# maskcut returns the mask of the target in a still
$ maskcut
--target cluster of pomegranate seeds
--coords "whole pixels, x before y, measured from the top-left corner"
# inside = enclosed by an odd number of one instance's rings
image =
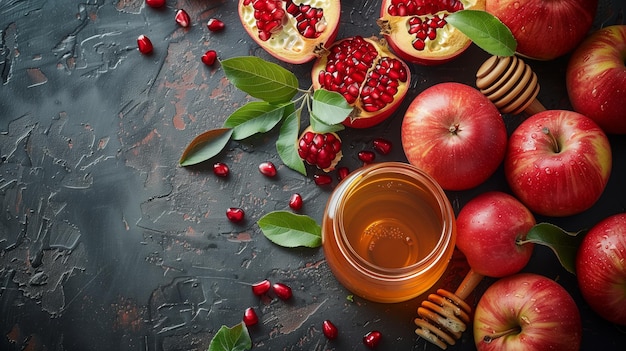
[[[408,22],[409,26],[408,33],[416,35],[412,42],[412,46],[417,50],[423,50],[426,45],[425,41],[428,39],[433,40],[436,38],[437,34],[436,30],[439,28],[443,28],[447,23],[445,19],[446,14],[441,14],[423,20],[419,17],[411,17]]]
[[[268,177],[272,177],[276,176],[277,172],[277,170],[274,164],[270,161],[266,161],[259,164],[258,168],[261,174]]]
[[[372,144],[374,149],[378,152],[383,155],[386,155],[390,153],[392,149],[392,142],[386,139],[382,138],[377,138],[373,140]]]
[[[378,111],[394,101],[394,96],[398,92],[399,82],[406,82],[408,78],[408,73],[402,62],[395,58],[383,57],[377,61],[379,55],[375,46],[359,36],[355,36],[352,40],[345,40],[331,47],[325,69],[320,71],[317,79],[322,88],[342,94],[348,103],[352,105],[360,98],[363,109],[368,112]]]
[[[392,0],[390,5],[388,6],[387,11],[391,16],[427,15],[436,13],[440,11],[454,12],[464,9],[463,3],[459,0],[441,0],[437,1],[429,0]]]
[[[230,174],[230,170],[227,164],[220,162],[216,162],[213,166],[213,173],[217,176],[222,177],[226,177]]]
[[[254,15],[259,37],[262,41],[266,41],[270,39],[272,34],[281,30],[283,26],[283,19],[285,15],[285,11],[282,6],[282,0],[246,0],[243,4],[247,6],[252,4],[254,11]]]
[[[265,294],[270,291],[271,286],[271,282],[266,279],[253,284],[252,283],[251,289],[252,287],[252,291],[255,295],[260,296]]]
[[[190,26],[191,24],[191,20],[189,14],[183,9],[178,9],[175,15],[175,19],[176,23],[180,25],[181,27],[186,28]]]
[[[150,39],[146,36],[142,34],[137,39],[137,43],[138,49],[142,54],[147,55],[151,54],[153,51],[153,45]]]
[[[257,324],[258,322],[258,317],[255,310],[250,307],[245,309],[243,317],[243,321],[246,326],[252,326]]]
[[[301,195],[298,193],[293,193],[290,198],[289,203],[289,207],[294,210],[297,211],[298,211],[302,208],[303,204],[303,200]]]
[[[382,334],[378,331],[373,330],[367,333],[363,338],[363,343],[368,347],[373,349],[374,348],[378,345],[382,337]]]
[[[286,11],[293,16],[296,21],[296,27],[298,31],[303,37],[312,39],[320,36],[327,26],[324,16],[324,12],[322,8],[317,8],[304,4],[297,5],[291,0],[286,0]]]
[[[334,133],[318,133],[311,131],[307,131],[300,137],[298,144],[298,155],[309,164],[314,165],[321,169],[325,169],[330,168],[338,153],[341,151],[341,141]]]
[[[372,151],[367,150],[363,150],[358,153],[358,157],[363,163],[368,164],[372,163],[375,159],[376,154]]]
[[[145,0],[145,3],[149,6],[154,8],[158,8],[163,6],[166,4],[166,0]]]
[[[315,184],[319,186],[327,185],[332,183],[332,178],[327,174],[316,174],[313,176]]]
[[[202,55],[201,60],[204,64],[208,66],[212,66],[215,62],[217,58],[217,54],[216,51],[212,50],[208,50]]]
[[[282,300],[287,300],[291,298],[292,296],[292,289],[287,285],[283,283],[276,283],[272,285],[272,288],[277,297],[281,299]]]
[[[363,109],[368,112],[374,112],[382,109],[389,104],[394,101],[394,95],[398,92],[399,82],[406,82],[408,75],[402,62],[397,59],[388,57],[383,57],[369,74],[360,95]]]
[[[224,29],[226,27],[225,26],[224,22],[220,20],[215,18],[210,18],[207,23],[207,27],[210,31],[214,32],[218,32]]]
[[[240,222],[244,219],[245,215],[245,212],[240,208],[235,207],[231,207],[226,210],[226,215],[229,220],[236,223]]]
[[[329,320],[325,320],[322,324],[322,329],[324,336],[330,340],[336,339],[338,335],[338,331],[335,325]]]
[[[322,88],[341,93],[349,104],[353,104],[358,99],[361,84],[365,81],[368,69],[373,65],[378,55],[376,48],[370,43],[366,41],[360,36],[356,36],[351,40],[345,40],[331,47],[330,52],[328,56],[325,70],[321,70],[318,76],[318,81]]]

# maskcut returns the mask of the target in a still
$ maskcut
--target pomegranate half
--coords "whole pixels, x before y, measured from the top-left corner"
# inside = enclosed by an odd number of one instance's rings
[[[243,26],[247,32],[260,46],[277,59],[288,63],[299,64],[313,60],[316,56],[316,52],[335,40],[337,33],[341,10],[340,0],[239,0],[238,7],[239,16]]]
[[[446,22],[446,18],[448,14],[466,9],[485,10],[485,0],[382,0],[380,17],[377,22],[390,47],[402,58],[410,62],[426,65],[442,64],[449,61],[461,54],[470,46],[471,40],[463,33]]]
[[[342,122],[346,126],[356,128],[367,128],[380,123],[389,117],[399,106],[406,95],[410,82],[410,70],[406,63],[389,51],[388,47],[376,37],[364,38],[360,36],[354,36],[337,41],[324,51],[314,64],[312,71],[312,85],[315,90],[322,88],[342,94],[348,103],[354,107],[354,111]]]

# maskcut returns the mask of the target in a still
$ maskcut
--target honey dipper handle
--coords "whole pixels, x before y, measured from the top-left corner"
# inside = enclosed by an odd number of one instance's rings
[[[536,99],[534,99],[530,104],[530,105],[525,108],[524,111],[525,112],[530,116],[531,116],[539,112],[545,111],[547,109]]]
[[[483,275],[476,272],[471,268],[455,292],[455,295],[459,297],[460,299],[465,300],[482,280],[484,277]]]

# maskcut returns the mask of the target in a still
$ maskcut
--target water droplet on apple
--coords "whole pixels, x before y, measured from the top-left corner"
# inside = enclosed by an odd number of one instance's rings
[[[594,87],[591,92],[592,97],[595,97],[593,98],[597,97],[598,93],[598,91],[596,87]]]
[[[544,170],[546,174],[551,174],[552,172],[552,170],[548,167],[547,166]]]
[[[513,5],[513,6],[515,9],[519,9],[520,5],[520,3],[516,1]]]

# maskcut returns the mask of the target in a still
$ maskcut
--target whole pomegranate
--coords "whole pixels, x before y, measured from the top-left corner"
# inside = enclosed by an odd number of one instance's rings
[[[342,123],[346,126],[356,128],[365,128],[373,126],[388,118],[399,106],[406,95],[410,81],[410,71],[406,63],[391,53],[387,47],[377,37],[366,38],[355,36],[339,40],[326,49],[316,61],[312,70],[313,88],[317,90],[321,88],[342,94],[348,103],[354,107],[354,112]]]
[[[381,17],[377,22],[390,46],[400,57],[408,61],[420,64],[431,65],[448,62],[462,53],[470,46],[471,40],[464,34],[446,22],[447,14],[466,9],[485,10],[485,0],[383,0],[381,7]]]
[[[517,42],[517,51],[520,55],[537,60],[550,60],[563,55],[574,49],[584,38],[590,29],[597,10],[598,0],[486,0],[485,10],[498,18],[510,29]]]
[[[333,42],[337,34],[341,8],[339,0],[311,0],[307,1],[289,0],[239,0],[238,9],[240,19],[247,33],[263,48],[271,55],[284,62],[298,64],[313,60],[316,56],[316,51]]]

